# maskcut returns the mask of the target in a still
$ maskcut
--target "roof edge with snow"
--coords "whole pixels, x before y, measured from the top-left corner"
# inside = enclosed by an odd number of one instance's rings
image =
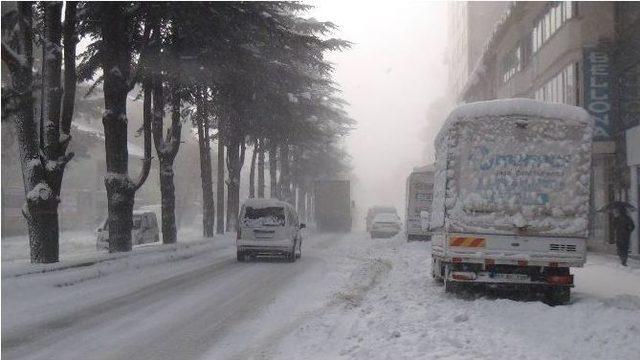
[[[459,105],[452,111],[443,125],[437,137],[437,139],[456,123],[472,120],[477,121],[480,117],[499,116],[522,116],[548,118],[561,120],[593,126],[593,119],[586,110],[580,107],[559,103],[554,103],[542,102],[526,98],[510,98],[476,102]]]

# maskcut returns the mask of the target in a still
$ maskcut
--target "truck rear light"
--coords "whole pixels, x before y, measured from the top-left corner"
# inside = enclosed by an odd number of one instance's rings
[[[524,260],[518,260],[517,262],[518,266],[524,267],[528,265],[528,261]]]
[[[452,260],[453,263],[461,263],[462,261],[462,259],[458,257],[453,257]]]
[[[495,265],[495,259],[488,259],[488,258],[484,260],[485,265]]]
[[[552,267],[557,268],[558,266],[558,262],[550,262],[549,265],[549,267]]]
[[[454,272],[450,275],[453,280],[472,281],[476,279],[476,274],[472,272]]]
[[[548,283],[552,284],[563,285],[572,285],[573,283],[573,275],[569,274],[571,275],[548,275],[546,279]]]

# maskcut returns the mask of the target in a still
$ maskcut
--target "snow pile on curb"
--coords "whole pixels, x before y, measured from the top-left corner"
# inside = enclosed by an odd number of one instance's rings
[[[430,278],[430,243],[406,243],[398,237],[389,241],[378,242],[376,251],[386,252],[385,259],[391,265],[373,265],[377,262],[366,262],[357,270],[375,274],[378,266],[388,266],[388,273],[381,277],[371,276],[361,286],[372,285],[364,296],[358,297],[357,306],[331,307],[287,337],[281,344],[278,359],[317,359],[334,358],[357,359],[477,359],[481,358],[506,359],[637,359],[640,347],[640,294],[617,295],[602,299],[589,293],[590,289],[577,287],[575,301],[569,306],[550,307],[542,303],[483,298],[468,300],[444,293],[443,289]],[[356,271],[352,279],[360,277]],[[632,274],[638,283],[640,278]]]

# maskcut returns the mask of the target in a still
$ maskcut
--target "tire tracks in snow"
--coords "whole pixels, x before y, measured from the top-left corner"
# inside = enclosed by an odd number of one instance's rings
[[[385,275],[391,270],[392,266],[390,261],[380,258],[370,258],[358,257],[357,260],[363,261],[352,271],[346,284],[338,291],[331,294],[323,305],[317,308],[305,311],[268,334],[248,348],[230,357],[229,360],[262,359],[273,359],[279,357],[280,341],[288,335],[299,329],[305,324],[333,310],[346,310],[340,321],[332,330],[332,338],[345,338],[358,315],[352,311],[359,307],[369,291],[377,286]],[[352,254],[349,258],[356,259]]]

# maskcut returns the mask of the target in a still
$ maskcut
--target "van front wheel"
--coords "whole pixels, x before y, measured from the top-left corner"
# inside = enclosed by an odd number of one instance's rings
[[[296,260],[296,251],[295,253],[296,247],[296,245],[295,242],[291,250],[291,251],[286,254],[286,260],[291,263],[295,262]]]

